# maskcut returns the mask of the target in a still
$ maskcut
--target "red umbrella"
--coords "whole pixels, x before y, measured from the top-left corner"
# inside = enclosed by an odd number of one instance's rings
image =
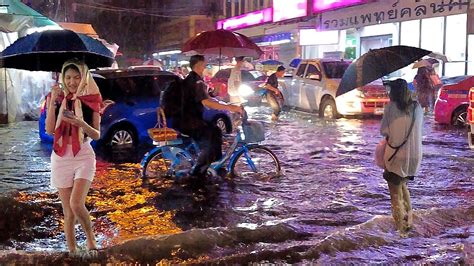
[[[263,52],[254,42],[244,35],[226,30],[221,29],[217,30],[203,32],[189,39],[183,46],[182,51],[184,54],[189,56],[198,54],[205,55],[212,55],[234,57],[242,56],[249,57],[259,58]]]

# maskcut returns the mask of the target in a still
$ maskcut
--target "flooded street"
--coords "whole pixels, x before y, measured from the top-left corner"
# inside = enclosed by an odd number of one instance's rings
[[[387,184],[373,159],[373,152],[380,138],[380,118],[323,120],[313,115],[287,111],[276,124],[269,123],[269,108],[250,109],[251,118],[268,122],[266,126],[269,136],[264,143],[276,153],[281,162],[284,173],[282,177],[268,181],[223,179],[199,188],[166,180],[144,184],[140,177],[140,164],[135,162],[117,164],[98,158],[96,176],[87,200],[100,246],[106,249],[101,261],[118,262],[122,261],[155,262],[162,261],[200,263],[214,262],[237,263],[262,262],[314,262],[323,264],[342,263],[474,263],[474,153],[467,147],[465,131],[436,125],[431,117],[426,118],[423,135],[424,155],[420,175],[408,184],[415,212],[414,227],[408,238],[401,238],[394,228],[390,210],[390,200]],[[41,144],[38,137],[37,122],[21,122],[0,127],[0,189],[2,197],[0,201],[0,262],[15,261],[18,253],[33,257],[65,251],[60,202],[53,189],[49,187],[50,159],[50,146]],[[81,235],[80,243],[85,242],[85,236]],[[61,261],[62,255],[51,260]]]

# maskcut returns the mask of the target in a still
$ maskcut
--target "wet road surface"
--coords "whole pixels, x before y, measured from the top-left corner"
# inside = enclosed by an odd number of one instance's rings
[[[175,183],[171,180],[144,184],[140,178],[140,165],[136,163],[114,163],[98,158],[96,177],[87,201],[100,245],[108,251],[101,261],[180,262],[219,262],[242,263],[267,261],[278,262],[361,263],[375,262],[404,263],[414,262],[421,263],[473,262],[474,225],[473,154],[466,145],[466,131],[433,124],[431,116],[426,118],[423,135],[424,156],[420,173],[409,185],[415,216],[415,226],[409,238],[401,238],[394,229],[390,213],[390,203],[387,185],[373,161],[373,152],[380,137],[379,131],[380,119],[341,119],[334,121],[324,121],[313,115],[291,112],[284,113],[278,123],[270,124],[268,108],[251,109],[251,118],[264,121],[269,135],[264,143],[277,154],[284,170],[284,176],[269,181],[221,179],[201,187]],[[49,188],[50,146],[39,143],[36,122],[22,122],[0,127],[0,189],[3,196],[0,201],[6,230],[0,234],[0,261],[12,261],[12,256],[22,250],[35,257],[38,252],[64,251],[64,237],[61,231],[60,203],[53,189]]]

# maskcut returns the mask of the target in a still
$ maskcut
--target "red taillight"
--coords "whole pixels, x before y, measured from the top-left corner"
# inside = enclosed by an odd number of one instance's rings
[[[468,113],[467,118],[469,123],[474,124],[473,115],[473,110],[472,108],[468,108]]]
[[[440,89],[439,94],[439,98],[445,100],[448,98],[448,90],[443,87],[443,88]]]
[[[470,101],[471,107],[474,107],[474,87],[470,89],[468,98]]]

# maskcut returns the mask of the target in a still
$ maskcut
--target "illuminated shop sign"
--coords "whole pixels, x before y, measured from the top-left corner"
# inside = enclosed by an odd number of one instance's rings
[[[368,2],[368,0],[314,0],[313,3],[313,12],[320,12],[326,10],[335,9],[363,3]]]
[[[284,20],[295,18],[307,16],[308,11],[308,7],[307,0],[273,0],[273,21],[278,22]]]
[[[251,38],[258,46],[278,45],[292,42],[294,38],[293,39],[292,33],[288,32],[283,32],[285,33],[280,33],[269,35],[255,37]]]
[[[265,9],[249,13],[223,20],[217,21],[217,29],[233,30],[256,25],[262,24],[268,22],[272,22],[272,18],[273,12],[272,8],[267,8]]]
[[[300,37],[299,39],[300,45],[319,45],[334,44],[338,44],[339,42],[339,32],[337,31],[318,31],[315,29],[302,29],[298,32],[300,33]]]

